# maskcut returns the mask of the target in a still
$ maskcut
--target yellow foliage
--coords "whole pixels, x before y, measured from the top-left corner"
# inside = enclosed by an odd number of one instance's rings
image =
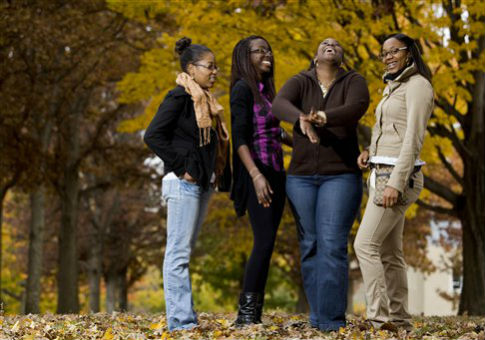
[[[176,41],[183,36],[191,37],[193,42],[207,45],[215,54],[220,71],[214,90],[225,110],[226,121],[229,121],[229,88],[232,48],[242,38],[255,34],[264,36],[270,43],[274,51],[276,88],[280,88],[290,77],[307,68],[320,41],[328,37],[335,37],[345,49],[345,64],[361,73],[367,80],[371,98],[370,106],[360,123],[370,127],[375,123],[374,111],[382,96],[382,91],[385,85],[382,80],[383,65],[377,58],[383,37],[399,30],[415,38],[424,51],[423,57],[432,70],[435,96],[452,104],[459,114],[467,115],[468,105],[472,99],[466,85],[473,82],[473,73],[479,70],[485,70],[485,54],[464,62],[459,62],[461,54],[473,54],[477,48],[477,39],[485,28],[485,23],[463,20],[456,29],[460,37],[469,36],[461,41],[450,39],[451,20],[444,10],[441,0],[394,2],[393,13],[386,13],[386,7],[370,1],[309,1],[263,2],[258,5],[251,1],[232,0],[228,1],[122,2],[108,0],[109,7],[129,17],[143,22],[158,15],[173,21],[178,29],[160,35],[158,48],[149,51],[144,55],[138,72],[128,74],[118,85],[121,95],[120,100],[127,103],[135,102],[144,104],[145,110],[139,117],[122,123],[119,129],[127,133],[145,129],[169,89],[175,86],[175,78],[179,68],[178,60],[173,50]],[[207,223],[219,223],[221,230],[230,230],[231,223],[249,224],[246,219],[235,222],[231,205],[226,203],[228,197],[223,194],[215,197],[212,204],[218,209],[212,209]],[[454,150],[450,140],[440,137],[427,135],[421,156],[431,167],[440,164],[436,147],[439,146],[446,157],[453,156]],[[239,242],[231,242],[231,251],[242,252],[247,250],[251,241],[249,228],[243,228],[230,235]],[[468,13],[468,17],[485,12],[483,1],[464,0],[456,14]],[[457,119],[436,105],[430,124],[456,124]],[[417,215],[417,206],[413,205],[406,215],[409,219]],[[285,147],[285,166],[288,166],[291,150]],[[424,190],[421,198],[430,198],[430,193]],[[351,230],[354,235],[358,226],[357,221]],[[456,133],[460,139],[464,137],[459,128]],[[287,130],[291,132],[291,125],[283,124]],[[280,258],[278,263],[284,266],[285,260]]]

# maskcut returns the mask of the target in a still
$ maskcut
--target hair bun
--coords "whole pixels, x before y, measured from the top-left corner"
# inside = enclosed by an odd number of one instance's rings
[[[187,37],[183,37],[176,42],[175,47],[175,51],[180,55],[190,46],[192,41],[191,39]]]

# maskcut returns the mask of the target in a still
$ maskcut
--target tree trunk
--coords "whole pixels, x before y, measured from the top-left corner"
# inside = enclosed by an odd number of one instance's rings
[[[117,291],[118,285],[117,283],[118,277],[114,271],[110,271],[105,275],[106,291],[106,312],[109,313],[116,311],[117,299],[118,296]]]
[[[79,313],[78,280],[77,235],[77,221],[79,190],[79,177],[80,147],[79,124],[81,116],[88,101],[88,93],[80,96],[73,107],[67,122],[67,127],[63,127],[65,130],[64,146],[67,157],[60,189],[61,203],[61,225],[59,235],[59,243],[58,247],[59,261],[57,313]]]
[[[77,216],[79,185],[79,181],[77,169],[65,172],[65,190],[61,196],[61,225],[59,237],[58,253],[59,259],[58,286],[58,292],[57,313],[77,313],[79,310],[78,287],[78,272],[77,249]]]
[[[45,189],[43,184],[30,194],[31,204],[31,216],[29,242],[28,265],[28,274],[26,288],[25,313],[40,313],[39,304],[41,289],[42,266],[43,256],[43,247],[45,224]]]
[[[119,311],[124,312],[128,311],[128,293],[127,272],[127,267],[126,267],[121,271],[119,272],[118,279],[118,284],[119,286],[118,291]]]
[[[302,286],[300,284],[298,291],[298,298],[296,306],[296,312],[299,313],[308,313],[309,311],[309,306],[307,302],[305,293]]]
[[[464,164],[464,193],[463,202],[459,208],[459,216],[462,224],[463,236],[463,283],[458,314],[479,315],[485,315],[485,161],[483,157],[485,153],[485,76],[484,72],[477,72],[473,95],[474,100],[471,106],[471,133],[467,143],[467,148],[471,151]],[[480,44],[484,45],[483,37]]]
[[[485,315],[485,250],[483,247],[484,239],[476,239],[473,232],[470,224],[478,222],[476,218],[474,222],[469,219],[461,219],[463,234],[463,282],[458,314],[479,315]],[[483,227],[483,223],[481,226],[475,223],[474,228]]]
[[[3,305],[2,292],[2,283],[1,285],[2,279],[2,264],[3,244],[3,206],[5,195],[5,194],[2,189],[2,191],[0,194],[0,311],[3,311],[4,307]]]
[[[100,285],[102,273],[102,236],[97,228],[93,235],[90,245],[88,272],[89,292],[89,308],[91,313],[98,313],[100,310]]]

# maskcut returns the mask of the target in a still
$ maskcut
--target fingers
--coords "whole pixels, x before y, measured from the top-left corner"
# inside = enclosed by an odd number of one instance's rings
[[[310,116],[310,120],[309,120],[311,123],[317,125],[315,126],[321,127],[325,125],[325,120],[316,113],[312,113]]]
[[[266,179],[265,180],[264,176],[260,176],[256,182],[254,183],[256,194],[257,195],[258,203],[261,204],[265,207],[269,207],[272,201],[271,196],[272,193],[273,195],[273,191]]]
[[[268,186],[267,182],[262,191],[263,195],[263,205],[266,206],[265,204],[267,204],[268,207],[271,202],[271,198],[269,184]]]
[[[386,208],[390,208],[396,205],[398,197],[384,193],[383,198],[383,207]]]
[[[319,143],[319,138],[317,134],[314,130],[313,127],[310,126],[307,131],[307,135],[310,141],[315,144]]]
[[[368,159],[369,158],[363,155],[360,155],[357,160],[357,163],[360,169],[364,169],[369,167]]]

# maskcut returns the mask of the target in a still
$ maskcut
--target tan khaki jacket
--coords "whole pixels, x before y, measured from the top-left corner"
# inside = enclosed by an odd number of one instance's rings
[[[403,192],[409,178],[414,168],[415,162],[419,157],[422,147],[428,121],[433,109],[434,98],[432,86],[428,80],[418,73],[414,64],[405,69],[395,80],[389,81],[383,93],[383,97],[376,109],[376,122],[372,131],[372,137],[369,152],[370,156],[384,156],[397,158],[397,162],[387,185]]]

